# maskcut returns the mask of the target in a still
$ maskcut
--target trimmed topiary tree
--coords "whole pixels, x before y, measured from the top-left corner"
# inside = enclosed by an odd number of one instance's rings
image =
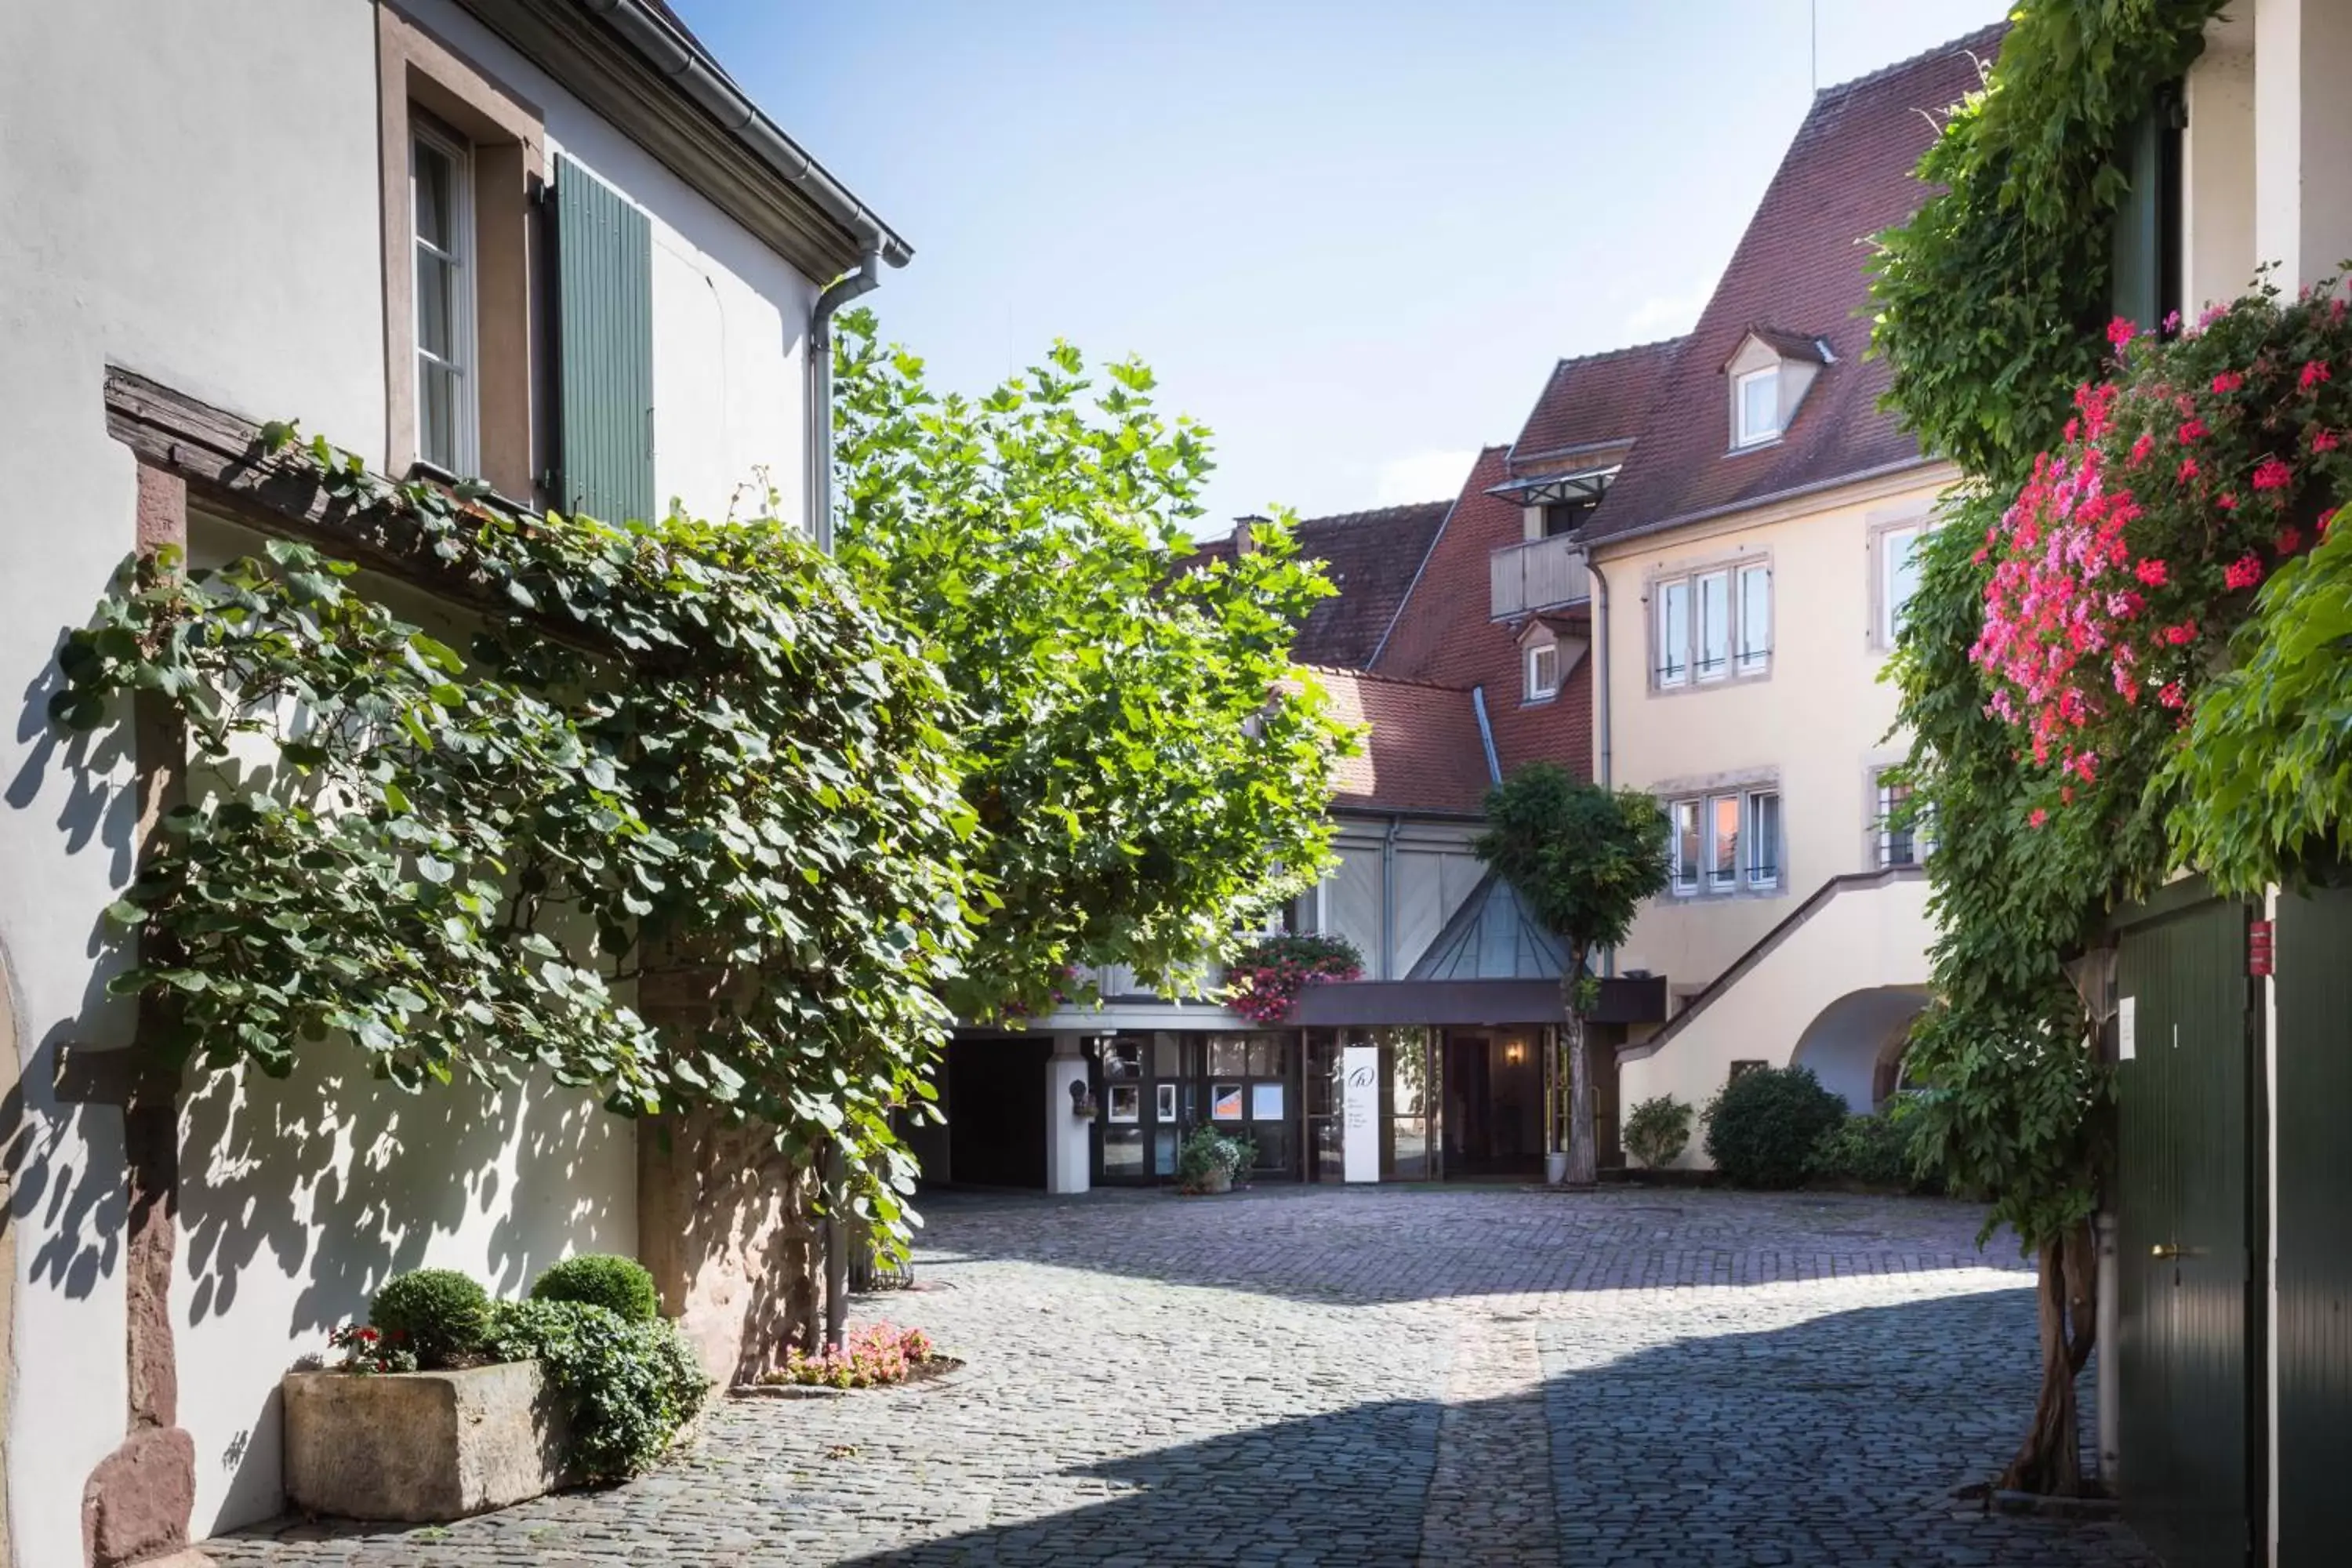
[[[1800,1185],[1811,1170],[1813,1152],[1824,1136],[1843,1127],[1848,1111],[1843,1099],[1822,1086],[1810,1068],[1755,1068],[1731,1079],[1706,1107],[1706,1151],[1717,1168],[1736,1186],[1784,1190]]]
[[[378,1290],[371,1305],[370,1325],[404,1343],[415,1354],[420,1370],[443,1370],[480,1353],[489,1327],[490,1302],[483,1286],[467,1275],[451,1269],[425,1268],[392,1278]]]
[[[1590,1186],[1597,1180],[1592,1087],[1586,1050],[1587,1020],[1599,997],[1600,981],[1588,972],[1594,952],[1623,943],[1643,901],[1666,891],[1670,874],[1667,818],[1655,799],[1643,791],[1608,789],[1552,763],[1535,763],[1523,767],[1489,793],[1484,808],[1490,826],[1476,842],[1474,851],[1510,884],[1529,913],[1561,943],[1566,960],[1562,973],[1565,1072],[1570,1099],[1565,1122],[1565,1145],[1570,1185]]]
[[[658,1295],[650,1271],[633,1258],[611,1254],[583,1254],[562,1260],[542,1273],[529,1292],[533,1300],[579,1302],[604,1307],[629,1321],[650,1321],[659,1314]]]

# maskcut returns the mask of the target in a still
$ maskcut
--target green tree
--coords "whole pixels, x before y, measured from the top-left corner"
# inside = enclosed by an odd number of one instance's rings
[[[1154,411],[1151,372],[1133,360],[1105,364],[1098,386],[1071,346],[979,399],[931,391],[917,357],[879,341],[869,311],[845,316],[836,336],[842,558],[866,595],[916,630],[944,670],[957,700],[950,723],[969,756],[964,792],[981,827],[972,859],[984,915],[975,951],[947,996],[959,1017],[1015,1019],[1050,1010],[1082,965],[1129,964],[1146,984],[1180,989],[1272,903],[1313,885],[1328,864],[1329,769],[1349,734],[1289,656],[1296,626],[1329,588],[1277,523],[1258,530],[1253,550],[1201,569],[1184,569],[1209,459],[1204,429]]]
[[[1657,801],[1641,791],[1610,789],[1577,777],[1558,764],[1540,763],[1523,767],[1486,796],[1487,826],[1475,850],[1512,886],[1529,913],[1561,942],[1566,956],[1562,978],[1570,1089],[1568,1145],[1570,1183],[1583,1185],[1597,1180],[1597,1163],[1592,1133],[1592,1089],[1586,1054],[1587,1018],[1598,997],[1599,981],[1586,972],[1594,951],[1622,943],[1643,901],[1666,890],[1670,875],[1667,819]]]

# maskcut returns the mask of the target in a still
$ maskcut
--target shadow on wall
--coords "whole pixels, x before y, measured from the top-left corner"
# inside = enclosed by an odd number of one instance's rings
[[[504,1089],[462,1082],[410,1095],[374,1079],[357,1048],[340,1042],[315,1047],[284,1081],[249,1070],[212,1075],[183,1102],[181,1136],[181,1261],[173,1304],[179,1310],[184,1423],[199,1438],[199,1465],[227,1479],[218,1518],[241,1522],[279,1507],[278,1376],[301,1354],[323,1352],[330,1329],[365,1318],[371,1295],[390,1276],[426,1265],[452,1267],[481,1278],[496,1296],[519,1297],[547,1266],[577,1250],[634,1250],[634,1146],[626,1124],[603,1111],[593,1098],[534,1078]],[[219,1426],[253,1411],[224,1444]]]
[[[15,1238],[28,1286],[85,1300],[119,1268],[128,1209],[121,1113],[114,1106],[58,1105],[53,1095],[63,1049],[126,1044],[132,1009],[107,996],[105,983],[127,961],[99,921],[91,922],[84,950],[93,963],[75,1016],[55,1024],[22,1057],[0,1101],[0,1163],[5,1163],[9,1192],[0,1223]],[[69,856],[100,846],[114,882],[126,882],[131,872],[135,802],[128,787],[130,728],[125,724],[86,734],[69,733],[47,721],[47,702],[64,683],[51,661],[24,691],[16,731],[25,759],[0,794],[11,810],[30,811],[56,772],[68,780],[54,823]]]
[[[2042,1568],[2089,1563],[2156,1565],[2119,1524],[2074,1525],[1981,1513],[1953,1500],[1954,1488],[1991,1476],[2025,1427],[2035,1394],[2033,1299],[2023,1287],[1851,1310],[1765,1331],[1700,1331],[1605,1362],[1592,1355],[1590,1323],[1540,1326],[1545,1381],[1521,1395],[1445,1407],[1427,1399],[1381,1402],[1181,1444],[1066,1471],[1136,1489],[1110,1501],[859,1556],[856,1564],[1021,1563],[1214,1564],[1306,1551],[1367,1568],[1409,1568],[1423,1560],[1424,1516],[1454,1561],[1519,1560],[1539,1540],[1567,1562],[1984,1563]],[[1469,1480],[1474,1507],[1430,1495],[1442,1426],[1449,1453],[1509,1452],[1504,1472]],[[921,1458],[888,1450],[877,1461],[910,1473],[859,1477],[860,1491],[904,1496]],[[779,1512],[839,1510],[839,1490],[818,1494],[814,1478],[773,1497]],[[1531,1452],[1523,1440],[1533,1404],[1540,1402],[1549,1441]],[[989,1420],[940,1410],[938,1420]]]

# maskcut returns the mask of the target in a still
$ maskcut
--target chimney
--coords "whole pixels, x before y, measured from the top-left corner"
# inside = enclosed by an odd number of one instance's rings
[[[1231,536],[1236,555],[1250,553],[1255,548],[1253,534],[1253,525],[1265,523],[1271,520],[1261,514],[1248,514],[1235,519]]]

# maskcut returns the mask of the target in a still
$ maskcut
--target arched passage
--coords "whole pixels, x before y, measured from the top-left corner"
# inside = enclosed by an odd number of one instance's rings
[[[1845,1099],[1851,1110],[1864,1114],[1873,1110],[1892,1091],[1910,1023],[1926,1005],[1928,993],[1920,986],[1890,986],[1849,992],[1824,1007],[1803,1030],[1792,1053],[1790,1065],[1811,1068],[1824,1085]]]

